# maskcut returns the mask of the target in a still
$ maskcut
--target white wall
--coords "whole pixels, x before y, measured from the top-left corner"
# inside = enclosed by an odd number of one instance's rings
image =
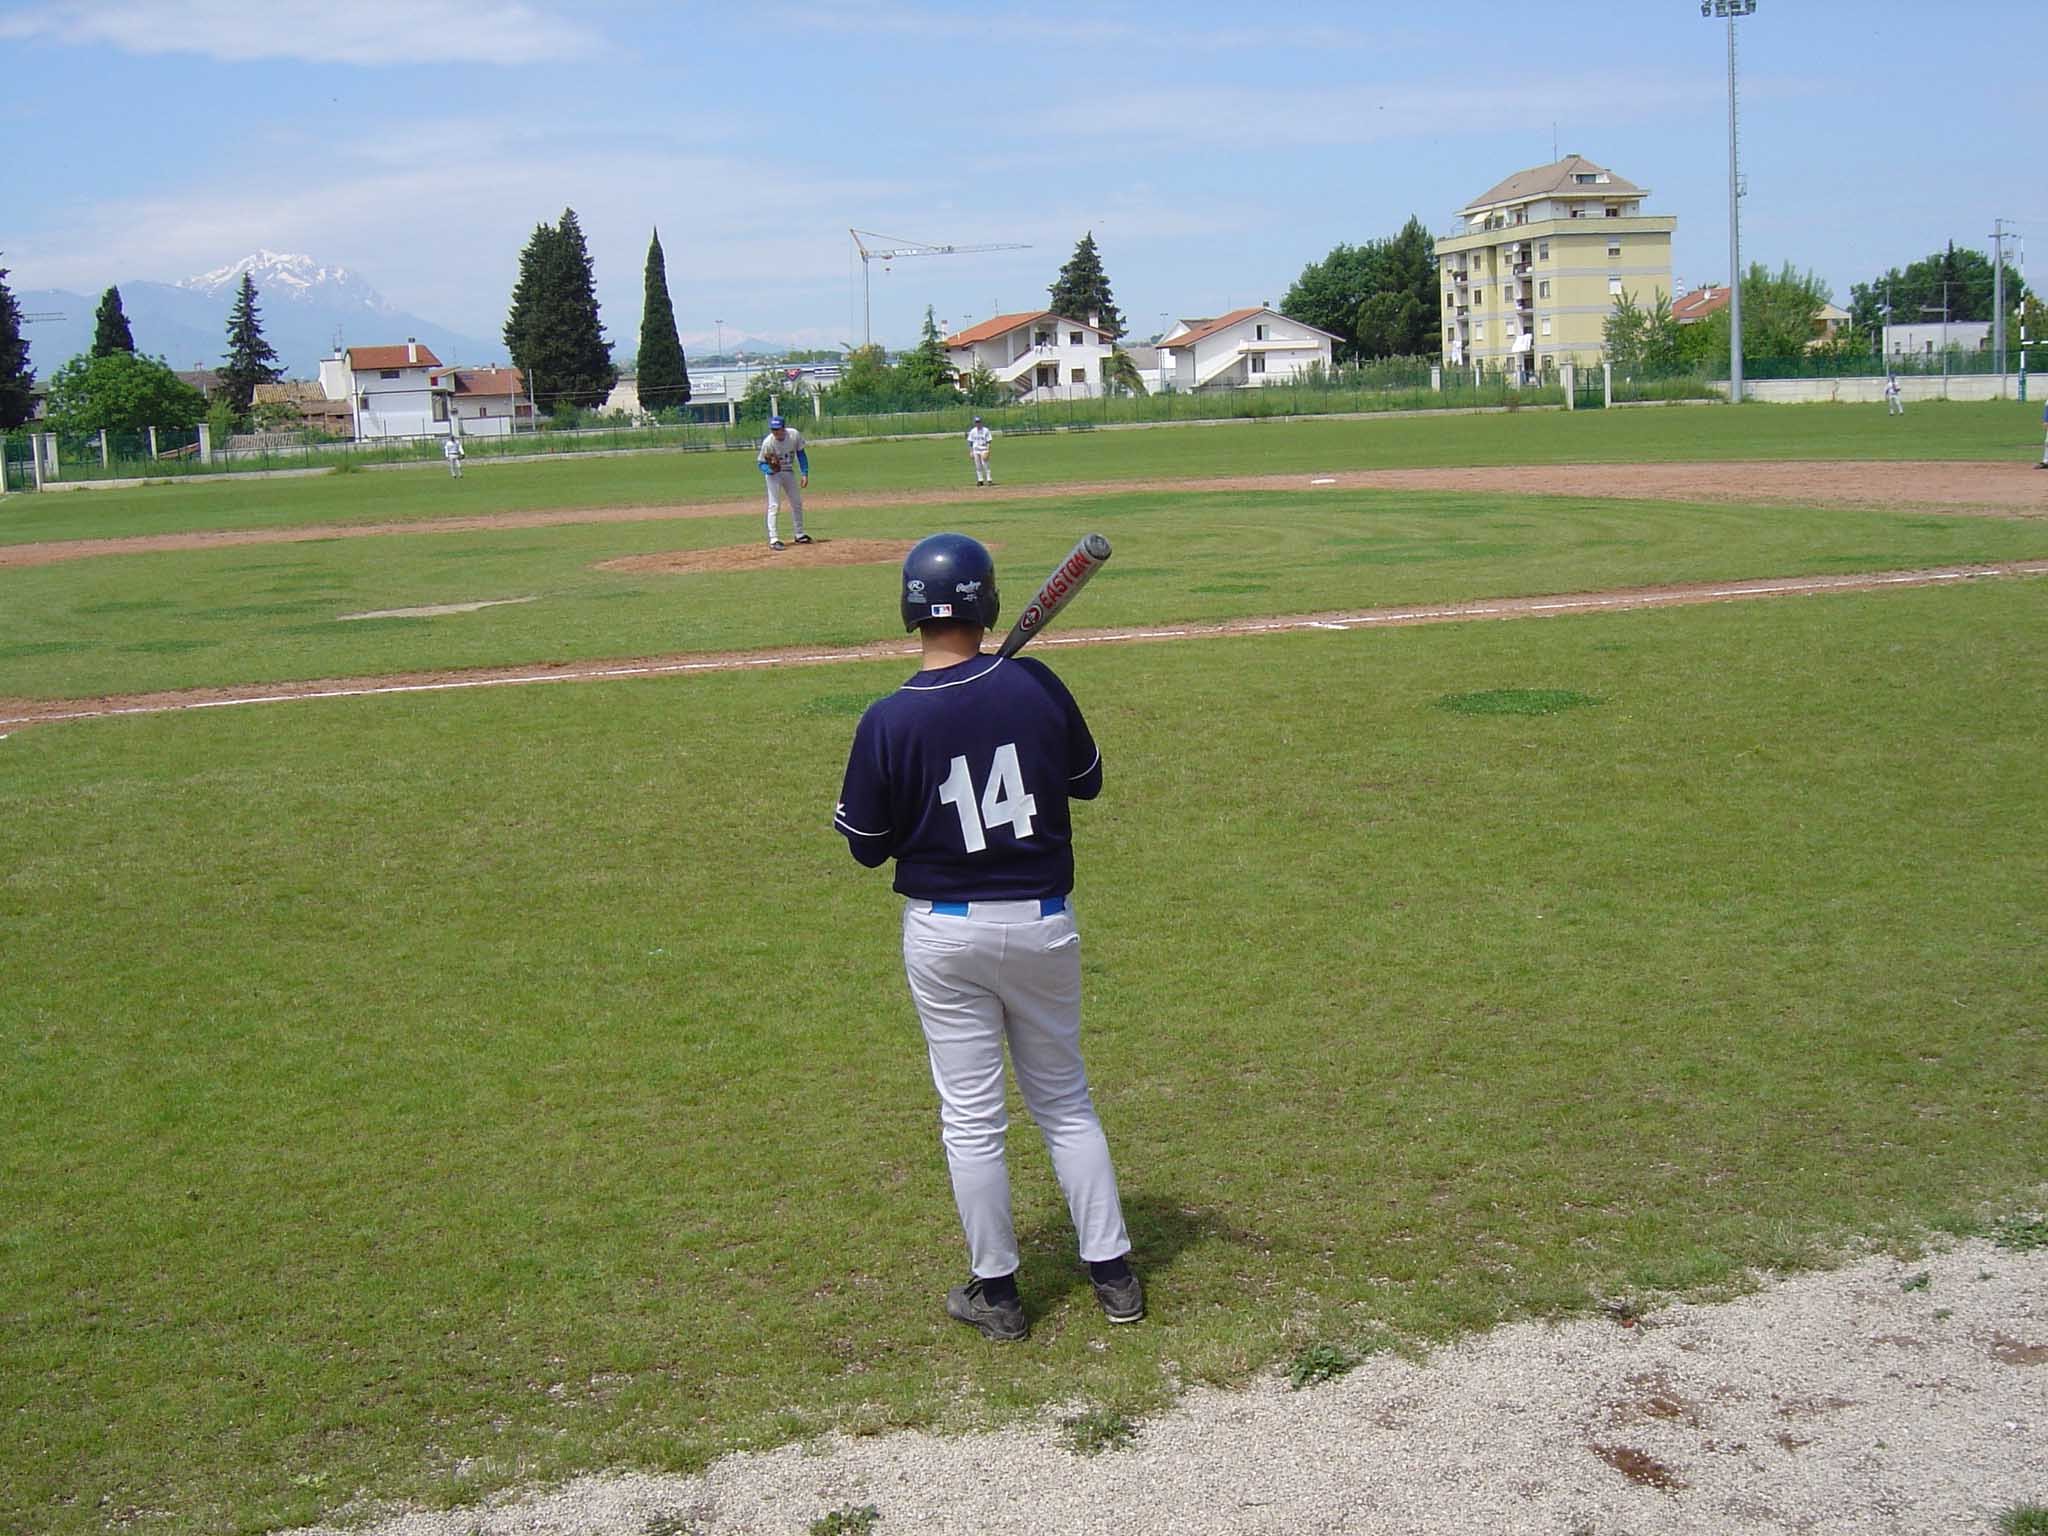
[[[1878,375],[1863,377],[1785,380],[1745,380],[1745,398],[1766,403],[1883,403],[1886,377]],[[1947,378],[1937,375],[1899,375],[1900,397],[1910,408],[1911,402],[1945,399],[1976,402],[2019,398],[2019,374],[2002,377],[1988,374],[1955,375]],[[2048,371],[2027,374],[2027,399],[2038,402],[2048,398]],[[1725,380],[1711,386],[1725,396],[1729,388]]]

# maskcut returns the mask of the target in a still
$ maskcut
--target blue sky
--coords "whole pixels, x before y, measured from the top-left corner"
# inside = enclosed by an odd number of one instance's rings
[[[0,142],[7,147],[0,244],[12,287],[93,291],[126,279],[177,280],[269,246],[353,268],[399,307],[481,337],[498,335],[520,248],[535,224],[574,206],[590,239],[607,329],[624,353],[636,346],[645,245],[658,224],[685,346],[750,336],[825,346],[860,338],[860,279],[848,227],[943,243],[1028,242],[1031,250],[911,259],[871,272],[876,339],[907,345],[928,302],[951,327],[1036,305],[1084,231],[1093,230],[1130,330],[1271,300],[1334,245],[1392,234],[1412,212],[1443,233],[1457,206],[1513,172],[1576,151],[1651,189],[1650,209],[1678,216],[1674,266],[1682,287],[1727,275],[1725,32],[1690,0],[1292,8],[1217,3],[970,5],[930,0],[798,0],[771,6],[627,1],[431,5],[409,0],[9,0],[0,6]],[[2037,114],[2048,3],[1996,0],[1943,9],[1886,0],[1765,0],[1741,26],[1745,145],[1744,257],[1817,270],[1836,293],[1952,239],[1986,250],[1994,217],[2014,219],[2048,280],[2048,141]]]

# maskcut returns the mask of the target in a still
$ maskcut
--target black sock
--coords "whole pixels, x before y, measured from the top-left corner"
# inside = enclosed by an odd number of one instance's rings
[[[1089,1268],[1092,1280],[1099,1283],[1116,1283],[1127,1279],[1132,1275],[1127,1255],[1106,1261],[1090,1261]]]
[[[982,1297],[992,1304],[1005,1304],[1017,1301],[1019,1296],[1015,1273],[994,1278],[982,1278],[980,1284]]]

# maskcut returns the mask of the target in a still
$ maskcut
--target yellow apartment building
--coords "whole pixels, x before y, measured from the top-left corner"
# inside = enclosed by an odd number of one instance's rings
[[[1676,218],[1642,211],[1649,192],[1576,154],[1550,164],[1516,173],[1459,210],[1463,228],[1435,243],[1441,282],[1442,340],[1446,367],[1471,367],[1526,378],[1548,372],[1562,362],[1595,363],[1604,351],[1604,320],[1624,290],[1644,309],[1672,293],[1671,244]]]

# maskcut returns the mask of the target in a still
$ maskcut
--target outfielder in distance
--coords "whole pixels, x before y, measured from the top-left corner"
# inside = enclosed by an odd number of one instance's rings
[[[971,1278],[947,1294],[948,1315],[996,1340],[1023,1340],[1030,1331],[1015,1279],[1019,1264],[1006,1162],[1005,1043],[1027,1108],[1042,1133],[1072,1217],[1097,1300],[1112,1323],[1137,1322],[1146,1312],[1107,1144],[1088,1087],[1080,1049],[1080,936],[1070,900],[1074,871],[1069,800],[1094,800],[1102,786],[1102,760],[1077,704],[1052,671],[1034,659],[981,653],[981,641],[1000,613],[994,566],[986,547],[962,534],[937,534],[914,546],[902,567],[901,609],[905,627],[921,634],[922,668],[898,690],[867,708],[856,729],[834,822],[857,862],[872,868],[896,859],[895,890],[906,898],[901,935],[907,979],[927,1044],[954,1196],[969,1250]]]
[[[993,433],[984,423],[982,417],[976,415],[966,437],[974,470],[977,485],[994,485],[990,461]]]
[[[790,503],[795,544],[808,544],[814,542],[805,531],[802,492],[808,483],[808,458],[802,433],[788,428],[784,417],[777,415],[770,418],[770,431],[762,440],[757,453],[757,465],[766,481],[766,525],[769,548],[778,552],[785,548],[778,534],[779,501],[786,497]]]

